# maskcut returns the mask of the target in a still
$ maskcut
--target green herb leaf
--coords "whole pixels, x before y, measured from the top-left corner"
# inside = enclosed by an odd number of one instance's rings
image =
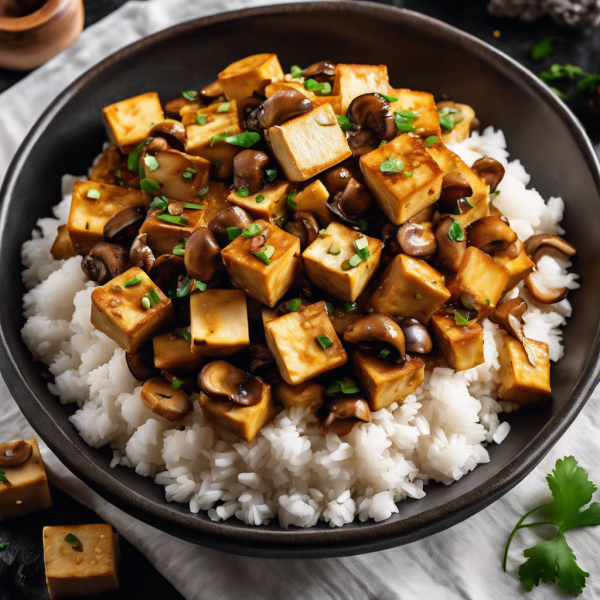
[[[245,229],[242,232],[244,239],[249,239],[247,238],[253,237],[257,235],[261,232],[260,228],[256,223],[252,223]]]
[[[445,116],[447,117],[440,117],[439,120],[440,126],[445,129],[451,132],[454,128],[454,121],[451,117]]]
[[[344,131],[345,132],[351,129],[352,125],[352,124],[349,118],[343,115],[336,115],[337,120],[343,132]]]
[[[428,136],[424,141],[424,145],[427,147],[429,147],[438,141],[438,136],[432,135],[433,136]]]
[[[200,210],[204,209],[204,206],[205,205],[187,202],[183,204],[184,209],[196,210]]]
[[[222,161],[216,161],[214,164],[215,169],[219,170],[223,164]]]
[[[5,471],[1,470],[0,471],[0,483],[8,483],[8,479],[6,477]]]
[[[135,286],[139,284],[143,279],[143,277],[141,276],[137,276],[124,282],[123,285],[124,288]]]
[[[187,341],[191,341],[191,336],[190,331],[186,328],[177,328],[173,330],[173,334],[180,338],[181,338]]]
[[[205,187],[198,191],[197,194],[201,199],[205,199],[207,196],[209,192],[209,187]]]
[[[264,251],[260,251],[255,253],[255,256],[258,258],[267,265],[270,265],[271,263],[270,259]]]
[[[64,541],[70,544],[75,544],[79,542],[80,541],[74,534],[70,533],[64,538]]]
[[[454,311],[454,316],[455,322],[457,326],[469,326],[469,321],[458,311]]]
[[[341,391],[345,394],[350,394],[357,393],[360,389],[355,385],[355,381],[349,378],[344,378],[344,380],[340,382]]]
[[[332,346],[333,342],[325,335],[321,335],[316,338],[316,340],[319,344],[324,350]]]
[[[231,102],[222,102],[218,107],[216,111],[218,113],[228,113],[231,107]]]
[[[154,171],[159,168],[159,164],[156,158],[148,155],[144,158],[144,162],[147,167],[152,171]]]
[[[156,181],[152,179],[142,179],[140,182],[140,186],[143,191],[150,194],[158,194],[160,191],[160,184]]]
[[[487,306],[488,304],[488,307],[491,303],[489,299],[486,299],[485,302]]]
[[[241,235],[242,233],[242,229],[238,227],[228,227],[227,229],[228,239],[231,241],[235,239]]]
[[[298,207],[298,203],[294,200],[294,196],[298,193],[294,191],[289,194],[287,198],[287,204],[289,208],[293,210],[297,208]]]
[[[4,542],[0,543],[0,550],[4,550],[9,544],[8,542]]]
[[[326,390],[326,395],[329,394],[334,394],[338,392],[341,392],[341,381],[330,385]]]
[[[96,200],[100,198],[101,194],[99,189],[94,188],[87,191],[86,196],[87,198],[94,199]]]
[[[399,99],[398,98],[388,95],[384,94],[380,92],[379,95],[386,99],[389,102],[395,102]]]
[[[139,157],[139,153],[142,148],[150,142],[153,138],[149,137],[138,145],[128,156],[127,163],[127,169],[132,172],[136,172],[138,169]]]
[[[351,312],[357,309],[357,304],[354,302],[343,302],[342,306],[345,312]]]
[[[402,116],[400,112],[395,112],[394,115],[395,122],[398,130],[404,133],[412,132],[416,129],[412,122],[417,115],[414,117],[408,117]],[[401,111],[404,112],[412,112],[410,111]]]
[[[188,277],[187,276],[181,287],[177,289],[176,293],[176,297],[178,298],[182,298],[188,295],[189,295],[192,280]]]
[[[313,79],[310,78],[305,80],[304,84],[305,90],[316,92],[314,93],[320,92],[321,95],[327,95],[331,93],[331,83],[327,82],[320,83]]]
[[[198,96],[198,92],[194,90],[183,90],[182,89],[181,94],[186,100],[192,101],[196,100]]]
[[[451,107],[443,107],[442,109],[438,111],[438,114],[441,118],[450,114],[456,114],[460,113],[459,109]]]
[[[389,158],[380,164],[380,171],[384,173],[401,173],[404,168],[404,162],[397,158]]]
[[[412,177],[413,173],[411,172],[404,171],[404,175],[408,178]]]
[[[152,305],[148,297],[146,296],[144,296],[141,300],[141,304],[144,309],[146,310],[150,308],[151,308]]]
[[[340,245],[333,244],[329,249],[328,253],[333,255],[337,255],[340,254],[341,250],[339,246]]]
[[[265,196],[261,194],[260,194],[256,196],[255,201],[255,202],[260,204],[261,203],[265,200]]]
[[[162,302],[162,299],[158,293],[157,289],[155,288],[148,293],[148,296],[153,300],[155,304]]]
[[[332,315],[335,309],[335,308],[333,304],[329,302],[325,302],[325,306],[328,316]]]
[[[554,50],[553,43],[565,39],[558,36],[553,36],[542,39],[534,45],[531,51],[531,58],[536,61],[539,61],[553,54]]]
[[[468,198],[461,199],[465,202],[463,203],[467,204],[469,207],[474,208],[476,207],[470,202],[470,200]]]
[[[157,215],[157,219],[166,222],[177,225],[187,226],[190,223],[186,217],[179,215],[173,215],[166,213]]]
[[[196,287],[202,292],[204,292],[207,288],[207,284],[197,280],[195,282]]]
[[[204,115],[196,114],[195,120],[196,124],[200,126],[204,126],[206,124],[207,120],[207,115]]]
[[[210,147],[211,147],[216,143],[217,143],[226,139],[229,135],[227,131],[224,132],[215,136],[211,137],[210,142]],[[215,165],[216,169],[220,167],[216,167],[216,163]]]
[[[181,388],[183,384],[183,382],[182,381],[178,379],[174,379],[172,382],[172,388],[173,390],[177,390]]]
[[[151,203],[150,202],[149,208],[157,208],[162,210],[168,207],[168,201],[158,197],[155,197]]]
[[[291,312],[297,310],[297,309],[300,305],[302,302],[302,300],[298,298],[287,302],[285,306],[287,310]]]
[[[385,359],[390,355],[391,351],[389,348],[384,348],[380,351],[379,356],[380,358]]]
[[[275,180],[277,176],[277,169],[266,169],[266,175],[269,181],[271,181],[271,182]]]
[[[236,191],[236,195],[239,197],[247,197],[249,194],[249,188],[241,188]]]
[[[332,125],[337,121],[335,121],[323,114],[318,114],[315,118],[315,120],[318,124],[322,126],[327,126]]]
[[[224,139],[225,142],[235,146],[249,148],[259,141],[261,138],[260,134],[253,132],[244,132],[239,134],[231,136],[226,136]]]
[[[185,249],[183,245],[181,244],[174,246],[172,253],[173,254],[177,256],[184,256],[185,254]]]
[[[292,79],[299,79],[303,77],[303,70],[300,66],[296,65],[292,65],[290,71],[291,76],[292,74]]]
[[[458,221],[454,221],[450,227],[448,231],[448,235],[450,239],[454,242],[461,242],[465,240],[464,230]]]
[[[415,294],[415,298],[418,300],[423,300],[424,298],[423,294],[422,294],[418,292],[416,293]]]

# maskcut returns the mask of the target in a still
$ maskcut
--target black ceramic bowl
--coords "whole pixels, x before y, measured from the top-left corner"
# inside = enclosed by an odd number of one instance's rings
[[[268,557],[309,557],[346,555],[383,549],[417,540],[464,520],[504,494],[534,467],[563,434],[591,393],[599,376],[597,329],[600,321],[600,244],[599,165],[588,139],[573,115],[536,77],[493,48],[464,33],[420,14],[362,2],[283,5],[223,14],[186,23],[161,32],[121,50],[86,73],[59,96],[28,135],[11,166],[1,192],[0,270],[6,289],[0,307],[2,329],[0,355],[2,374],[17,402],[38,433],[69,468],[105,498],[136,517],[187,540],[229,552]],[[234,519],[213,524],[204,512],[193,516],[185,504],[166,503],[163,488],[125,468],[109,469],[111,451],[90,449],[67,419],[73,408],[63,406],[49,392],[21,337],[20,249],[39,217],[48,215],[60,198],[60,181],[62,173],[83,173],[106,139],[99,115],[103,105],[154,89],[165,100],[182,88],[196,88],[213,80],[219,71],[242,56],[267,51],[277,53],[284,67],[327,59],[334,62],[388,64],[392,84],[429,92],[473,105],[483,126],[491,124],[504,130],[512,157],[519,157],[533,176],[532,183],[544,196],[563,196],[567,205],[564,223],[568,238],[580,249],[574,267],[581,276],[582,289],[569,295],[575,311],[565,330],[565,357],[552,369],[552,400],[537,408],[506,416],[513,429],[503,445],[490,447],[491,461],[450,486],[429,485],[424,500],[402,502],[396,515],[384,522],[354,523],[334,530],[324,523],[312,529],[281,529],[276,521],[265,527],[250,527]]]

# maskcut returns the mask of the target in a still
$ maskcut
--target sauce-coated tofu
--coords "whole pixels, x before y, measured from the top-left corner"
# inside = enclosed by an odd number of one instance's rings
[[[390,263],[383,274],[376,290],[367,303],[367,310],[371,312],[380,312],[395,317],[413,317],[426,324],[434,313],[442,307],[451,295],[444,284],[444,278],[439,272],[425,262],[403,254],[399,254]]]
[[[347,362],[347,355],[334,330],[326,311],[325,302],[320,302],[305,306],[280,317],[269,321],[264,325],[267,344],[273,354],[282,377],[289,384],[296,385],[304,382],[320,374],[331,370]],[[330,346],[323,348],[317,338],[321,338],[325,345],[331,342]],[[327,341],[320,336],[326,336]]]
[[[304,270],[310,282],[327,292],[345,301],[354,302],[362,292],[375,274],[379,265],[382,247],[382,242],[378,239],[366,236],[338,222],[332,222],[321,236],[317,237],[305,250],[302,255],[302,259]],[[369,257],[361,262],[356,266],[346,270],[342,268],[348,260],[357,254],[354,243],[363,238],[368,242]],[[329,251],[336,245],[339,249],[339,253],[333,254]]]
[[[323,397],[326,389],[321,385],[314,381],[309,381],[296,385],[290,385],[284,381],[277,384],[274,390],[274,394],[275,400],[287,409],[294,407],[306,408],[309,407],[315,410],[323,405]]]
[[[43,542],[47,584],[50,598],[97,595],[119,589],[117,568],[119,555],[118,536],[108,524],[82,525],[46,526],[43,530]]]
[[[44,466],[37,440],[34,438],[23,441],[31,446],[31,454],[27,460],[21,464],[13,466],[0,466],[5,482],[0,483],[0,521],[11,518],[17,517],[52,506],[51,498]]]
[[[358,96],[369,93],[379,93],[390,94],[388,70],[386,65],[368,65],[346,64],[336,64],[335,77],[332,93],[333,96],[341,95],[341,114],[345,115],[351,101]]]
[[[68,221],[68,233],[77,254],[86,255],[98,243],[104,240],[103,230],[105,225],[115,214],[130,206],[145,206],[141,191],[117,186],[88,181],[77,181],[74,185],[72,199]],[[99,194],[98,198],[92,197]]]
[[[494,255],[493,259],[507,269],[509,277],[505,289],[505,293],[517,286],[519,282],[529,275],[535,266],[535,264],[525,251],[523,243],[519,238],[513,243],[516,244],[519,252],[517,258],[510,258],[508,250]]]
[[[402,224],[429,206],[435,203],[440,196],[443,174],[440,168],[427,152],[419,138],[408,134],[403,134],[386,144],[360,157],[360,168],[364,175],[366,184],[374,196],[380,208],[395,225]],[[389,159],[398,159],[403,164],[401,172],[381,172],[381,165]]]
[[[529,405],[542,401],[551,394],[549,351],[547,344],[540,341],[528,340],[528,346],[535,356],[535,367],[531,364],[523,345],[517,340],[509,336],[504,336],[504,345],[500,351],[499,356],[501,381],[498,390],[498,395],[501,399],[521,405]]]
[[[312,101],[313,107],[316,107],[326,103],[331,105],[335,113],[338,114],[342,114],[341,103],[341,96],[325,95],[318,95],[314,92],[305,89],[304,84],[297,81],[284,81],[270,84],[265,89],[265,96],[268,98],[280,91],[287,89],[294,89],[300,92]]]
[[[297,182],[304,181],[318,174],[350,157],[352,153],[348,145],[345,135],[338,124],[336,116],[330,104],[323,104],[300,116],[290,120],[283,124],[271,127],[268,132],[274,154],[281,167],[283,173],[288,180]]]
[[[248,56],[231,64],[218,74],[218,79],[224,93],[228,99],[238,101],[246,97],[251,96],[254,91],[258,90],[262,81],[268,79],[274,82],[283,80],[284,74],[276,54],[265,53]]]
[[[69,235],[67,224],[65,224],[58,226],[57,235],[50,251],[54,259],[58,260],[71,258],[76,255],[71,239]]]
[[[201,216],[201,221],[198,227],[203,226],[207,226],[217,214],[223,210],[232,206],[227,200],[230,192],[229,188],[226,184],[219,182],[209,182],[208,186],[208,190],[205,196],[201,198],[197,201],[204,206]]]
[[[249,195],[245,197],[238,196],[236,189],[231,192],[227,199],[230,204],[239,206],[245,210],[255,219],[262,219],[274,224],[287,213],[287,201],[289,193],[293,191],[294,185],[287,181],[281,180],[276,180],[268,184],[254,194]]]
[[[398,99],[394,102],[390,102],[391,113],[409,110],[420,116],[410,122],[415,127],[414,134],[425,138],[434,135],[441,139],[441,131],[438,113],[434,98],[432,94],[425,92],[406,89],[395,89],[391,88],[388,94]]]
[[[404,363],[397,364],[366,353],[356,349],[353,354],[353,361],[357,378],[360,385],[364,390],[371,410],[376,411],[380,410],[395,402],[399,402],[418,388],[423,383],[425,370],[423,361],[416,357],[408,355]]]
[[[89,180],[101,183],[112,185],[139,186],[140,179],[138,171],[133,172],[128,170],[127,165],[127,156],[123,155],[115,145],[110,145],[94,163],[89,174]]]
[[[163,334],[153,337],[154,365],[157,369],[166,371],[176,375],[184,375],[198,370],[204,364],[204,358],[200,355],[192,353],[189,341],[171,332]]]
[[[259,220],[255,222],[263,232],[266,228],[270,232],[265,244],[275,249],[267,264],[250,252],[253,241],[252,237],[245,239],[241,235],[224,248],[221,253],[223,262],[231,278],[235,285],[246,292],[251,297],[268,306],[273,307],[300,275],[302,268],[300,254],[300,239],[265,221]]]
[[[137,351],[144,345],[165,325],[174,317],[174,309],[170,299],[155,285],[147,274],[141,269],[134,267],[103,285],[96,287],[92,293],[92,304],[91,321],[94,326],[116,342],[128,353],[133,353]],[[144,308],[142,300],[150,294],[157,295],[160,300],[148,308]],[[141,276],[141,282],[125,287],[124,283]]]
[[[308,184],[294,196],[294,200],[297,204],[296,210],[307,210],[312,212],[321,227],[326,227],[334,220],[333,213],[327,207],[327,200],[329,197],[329,193],[327,189],[320,180],[315,180]]]
[[[164,120],[164,113],[157,93],[149,92],[106,106],[102,111],[102,117],[109,138],[112,142],[116,143],[124,154],[129,153],[149,136],[153,124]]]
[[[454,316],[434,315],[431,319],[431,330],[437,346],[449,367],[457,371],[470,369],[484,362],[483,329],[477,322],[473,322],[469,325],[460,326],[456,325]]]
[[[249,344],[248,318],[245,293],[240,290],[209,289],[203,292],[195,292],[190,296],[191,326],[191,349],[193,353],[205,356],[221,356],[234,354]]]

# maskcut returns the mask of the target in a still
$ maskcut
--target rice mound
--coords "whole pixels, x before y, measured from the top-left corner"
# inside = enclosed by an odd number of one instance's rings
[[[503,442],[511,427],[498,416],[519,407],[496,400],[499,377],[498,352],[503,339],[496,325],[484,320],[484,363],[472,369],[457,373],[447,367],[428,370],[422,387],[402,401],[372,414],[372,422],[358,426],[341,440],[335,433],[319,434],[317,422],[309,409],[285,409],[249,444],[206,421],[194,395],[194,410],[177,426],[146,409],[140,401],[141,385],[128,371],[124,350],[90,324],[91,294],[95,283],[87,281],[80,267],[81,257],[55,261],[49,252],[59,226],[67,221],[74,176],[63,177],[64,200],[54,208],[54,218],[39,219],[37,229],[22,247],[23,279],[28,290],[23,299],[26,322],[21,333],[35,360],[45,362],[55,379],[47,387],[64,403],[77,402],[78,410],[69,418],[83,439],[96,449],[109,443],[115,455],[110,466],[124,465],[164,486],[167,501],[187,503],[192,514],[205,509],[215,522],[234,516],[250,525],[262,525],[277,517],[281,526],[311,527],[321,520],[336,528],[357,519],[381,521],[398,512],[397,502],[408,497],[418,499],[425,496],[424,485],[431,480],[449,485],[489,459],[487,444]],[[450,148],[470,164],[487,154],[504,164],[507,172],[492,203],[503,213],[523,241],[534,234],[544,232],[564,233],[560,226],[564,208],[562,198],[551,198],[546,202],[535,189],[527,188],[530,178],[518,160],[509,161],[503,133],[489,128]],[[553,305],[539,305],[520,284],[508,297],[522,296],[528,303],[524,329],[525,336],[548,343],[553,362],[563,357],[561,328],[572,311],[567,299]],[[537,276],[548,287],[578,288],[577,275],[566,272],[571,262],[546,256],[539,263]]]

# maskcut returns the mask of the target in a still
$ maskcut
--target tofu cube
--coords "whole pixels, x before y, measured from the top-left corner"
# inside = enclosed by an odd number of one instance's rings
[[[224,248],[221,253],[222,260],[234,284],[251,297],[270,307],[274,307],[281,298],[300,275],[302,269],[299,238],[286,232],[264,220],[259,220],[255,222],[263,232],[266,228],[270,232],[265,244],[275,249],[267,264],[250,252],[253,238],[246,239],[241,235]]]
[[[535,264],[525,251],[523,243],[519,238],[514,243],[516,244],[519,252],[517,257],[513,259],[509,256],[507,251],[495,254],[493,258],[496,262],[504,266],[508,272],[508,280],[505,288],[505,292],[512,290],[518,283],[529,275],[535,266]]]
[[[388,266],[381,277],[377,289],[368,301],[366,307],[369,312],[379,312],[394,317],[414,317],[426,325],[432,315],[440,309],[451,296],[445,285],[443,276],[426,262],[403,254],[398,254]]]
[[[93,164],[89,176],[88,180],[113,185],[119,185],[120,180],[124,186],[139,186],[140,179],[138,171],[133,172],[128,170],[127,165],[127,156],[123,155],[115,145],[110,145]]]
[[[390,89],[388,71],[386,65],[367,65],[345,64],[336,64],[334,84],[332,91],[332,96],[341,95],[341,114],[345,115],[351,101],[358,96],[369,93],[380,93],[389,94]]]
[[[329,197],[329,192],[319,179],[309,183],[294,196],[294,200],[297,204],[296,210],[308,210],[314,215],[321,227],[326,227],[334,220],[333,213],[327,207],[327,201]]]
[[[314,108],[323,104],[330,104],[336,114],[342,114],[341,101],[342,100],[341,96],[327,95],[318,95],[314,92],[305,89],[304,84],[297,81],[284,81],[270,84],[265,89],[265,96],[268,98],[280,91],[291,88],[301,92],[303,94],[311,101]]]
[[[454,126],[452,130],[442,129],[442,137],[444,144],[458,143],[468,138],[470,133],[471,124],[475,118],[475,112],[471,106],[464,104],[449,102],[440,102],[436,108],[442,109],[446,106],[457,109],[460,112],[447,115],[454,121]]]
[[[475,301],[474,309],[478,311],[478,320],[485,318],[495,307],[505,288],[508,280],[508,271],[505,266],[497,262],[491,257],[475,247],[471,246],[467,248],[460,270],[446,281],[447,288],[455,299],[460,299],[461,294],[472,297]]]
[[[349,158],[352,154],[344,133],[338,124],[336,116],[330,104],[323,104],[306,113],[287,122],[270,128],[268,132],[273,152],[280,166],[283,173],[288,180],[298,182],[306,180]]]
[[[287,409],[294,407],[317,409],[323,405],[323,397],[326,389],[321,385],[314,381],[307,381],[298,385],[290,385],[284,381],[277,384],[274,390],[274,396],[276,401]]]
[[[441,139],[442,135],[439,120],[438,112],[433,95],[427,92],[415,91],[407,89],[395,89],[391,88],[388,94],[398,99],[394,102],[390,102],[392,113],[409,110],[420,116],[412,121],[412,125],[415,127],[414,134],[424,138],[434,135]]]
[[[197,200],[205,207],[201,212],[201,220],[197,227],[207,226],[214,218],[221,211],[232,206],[227,200],[230,193],[229,185],[219,182],[209,182],[206,196]]]
[[[54,259],[58,260],[71,258],[76,255],[76,253],[69,235],[67,224],[65,224],[58,226],[57,235],[50,251]]]
[[[117,571],[119,554],[118,536],[109,524],[90,524],[82,525],[46,526],[43,530],[43,543],[46,578],[50,598],[97,595],[110,592],[119,589],[119,584]]]
[[[231,64],[218,74],[218,79],[224,93],[228,99],[238,101],[246,97],[251,96],[254,91],[258,90],[262,81],[266,79],[276,82],[284,79],[284,74],[276,54],[265,53],[248,56]]]
[[[22,440],[33,448],[30,457],[20,465],[12,466],[0,466],[5,481],[0,484],[0,521],[25,515],[34,511],[41,510],[53,506],[44,466],[37,440],[33,438]],[[17,440],[10,443],[10,449]]]
[[[373,194],[380,208],[395,225],[401,224],[436,202],[440,195],[443,175],[442,170],[426,151],[419,138],[408,134],[402,134],[390,142],[360,157],[360,166],[367,186]],[[404,165],[401,172],[382,172],[380,166],[390,158],[400,160]]]
[[[378,239],[369,237],[351,228],[336,221],[329,224],[324,233],[313,241],[305,250],[302,255],[302,260],[305,273],[311,283],[342,300],[350,302],[354,302],[363,291],[376,272],[379,265],[383,243]],[[369,255],[368,259],[360,261],[356,266],[345,270],[348,261],[358,253],[354,244],[363,238],[367,240]],[[333,255],[330,251],[333,246],[339,247],[339,253]]]
[[[297,385],[342,365],[347,362],[347,354],[336,334],[326,311],[325,302],[321,301],[298,309],[280,317],[267,322],[264,326],[267,344],[274,356],[282,378],[289,384]],[[319,343],[318,338],[327,345],[331,341],[331,345],[325,348]]]
[[[193,292],[190,297],[191,327],[191,351],[195,354],[206,356],[222,356],[234,354],[249,344],[249,335],[246,299],[244,292],[240,290],[210,289],[203,292]]]
[[[419,358],[408,355],[404,363],[399,364],[388,361],[356,349],[353,354],[353,361],[356,375],[359,383],[365,392],[371,411],[378,411],[388,406],[394,402],[400,402],[408,395],[414,393],[424,380],[425,367],[423,361]]]
[[[204,361],[203,356],[192,353],[190,342],[179,336],[171,332],[153,337],[154,366],[158,369],[176,375],[186,375],[198,370],[203,365]]]
[[[239,206],[245,210],[255,219],[262,219],[274,224],[287,213],[287,200],[289,193],[293,191],[294,185],[287,181],[281,180],[276,180],[264,186],[261,190],[254,194],[243,197],[238,196],[235,190],[231,192],[227,199],[230,204]]]
[[[109,139],[118,145],[123,154],[128,154],[149,136],[153,123],[161,122],[165,118],[158,94],[154,92],[149,92],[106,106],[102,111],[102,117]]]
[[[165,325],[174,317],[174,309],[170,299],[157,287],[143,270],[134,267],[103,285],[95,288],[92,293],[92,300],[91,321],[94,326],[116,342],[128,353],[134,353],[140,349]],[[158,294],[160,301],[146,309],[141,301],[151,293]],[[141,282],[125,287],[124,283],[141,276]]]
[[[468,370],[484,362],[483,329],[476,321],[467,326],[457,326],[453,316],[434,315],[431,319],[431,330],[437,346],[448,366],[456,371]]]
[[[503,400],[521,405],[529,405],[541,402],[551,394],[550,377],[549,347],[546,343],[528,339],[528,346],[535,357],[535,366],[531,364],[523,345],[517,340],[505,334],[504,344],[499,353],[500,371],[500,385],[498,389],[498,396]]]
[[[98,243],[104,240],[103,230],[105,225],[115,214],[130,206],[145,206],[141,191],[122,187],[88,181],[77,181],[74,186],[68,221],[68,233],[77,254],[86,255]],[[92,196],[100,194],[98,198]]]
[[[263,387],[263,395],[257,404],[250,406],[242,406],[229,401],[212,400],[201,392],[198,401],[205,417],[217,426],[234,434],[247,442],[251,442],[265,425],[274,419],[277,414],[277,409],[274,402],[271,386],[265,383]]]

